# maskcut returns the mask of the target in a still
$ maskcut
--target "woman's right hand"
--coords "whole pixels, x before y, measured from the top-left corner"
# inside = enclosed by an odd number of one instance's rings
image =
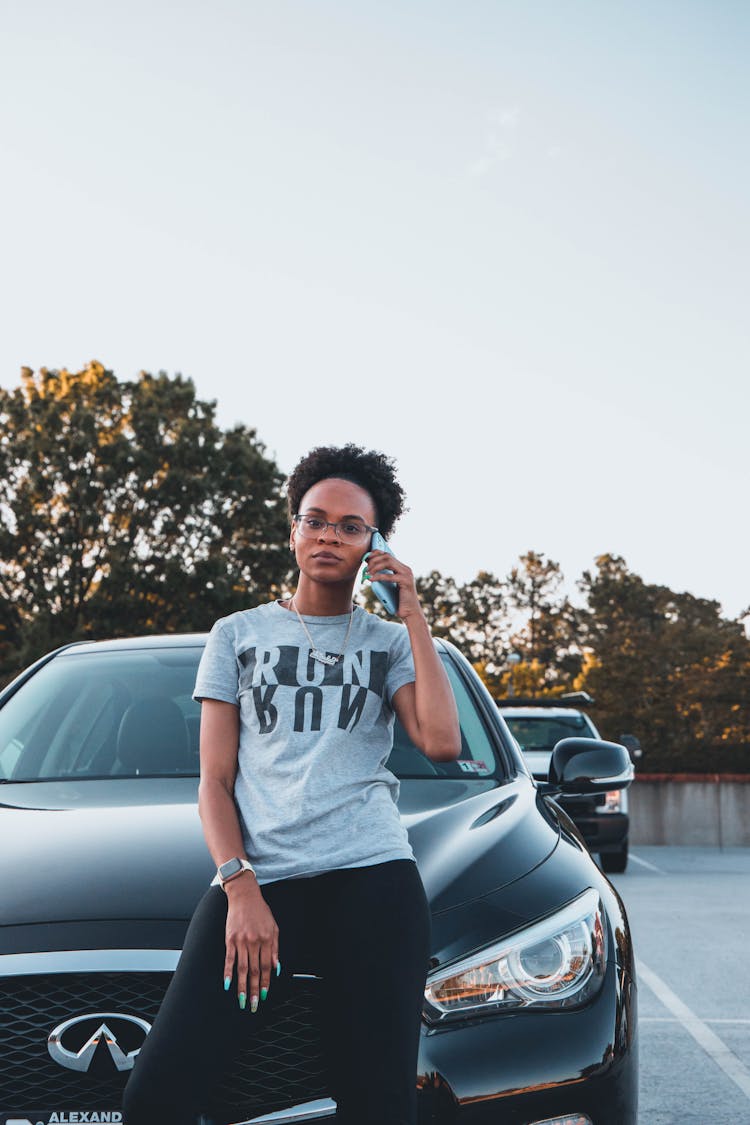
[[[247,995],[251,1000],[251,1011],[257,1011],[259,999],[267,996],[273,974],[277,975],[279,930],[273,915],[262,894],[254,874],[246,872],[225,884],[228,903],[225,938],[226,950],[224,974],[225,989],[228,988],[236,966],[238,999],[241,1008],[245,1008]]]

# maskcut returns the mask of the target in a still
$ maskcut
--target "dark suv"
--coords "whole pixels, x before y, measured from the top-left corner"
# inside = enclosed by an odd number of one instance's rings
[[[497,700],[500,711],[524,755],[533,777],[546,782],[553,750],[560,740],[571,737],[597,739],[602,738],[590,717],[577,704],[594,702],[584,693],[576,693],[576,697],[548,699],[511,697]],[[573,797],[559,797],[558,803],[571,818],[581,833],[590,852],[599,854],[601,866],[605,872],[620,873],[626,870],[628,858],[628,835],[629,831],[628,794],[626,789],[614,789],[605,794],[577,795]]]

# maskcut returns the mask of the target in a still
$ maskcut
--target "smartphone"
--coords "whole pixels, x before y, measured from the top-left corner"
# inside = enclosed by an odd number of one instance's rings
[[[397,614],[399,601],[398,592],[398,587],[394,584],[372,581],[371,586],[373,592],[389,614],[393,615]],[[383,536],[376,530],[371,536],[370,550],[382,550],[392,555],[393,553]]]

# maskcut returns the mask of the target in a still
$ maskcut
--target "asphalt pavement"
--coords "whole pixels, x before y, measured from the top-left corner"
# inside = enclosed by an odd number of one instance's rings
[[[640,1078],[639,1125],[745,1125],[750,1119],[750,848],[657,847],[640,845],[631,852],[627,872],[609,877],[624,901],[632,930],[638,979],[640,1052]]]

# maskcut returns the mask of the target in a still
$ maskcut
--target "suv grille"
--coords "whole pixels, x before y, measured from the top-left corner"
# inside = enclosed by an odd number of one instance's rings
[[[47,1036],[58,1023],[85,1012],[122,1011],[153,1022],[172,973],[94,973],[71,973],[3,978],[0,1027],[0,1105],[9,1110],[58,1108],[63,1104],[100,1104],[102,1108],[119,1108],[122,1091],[130,1072],[120,1073],[108,1064],[102,1073],[95,1073],[98,1058],[87,1073],[76,1073],[53,1062],[47,1050]],[[255,1116],[301,1102],[328,1096],[321,1042],[320,980],[293,981],[293,994],[279,1004],[260,1041],[251,1042],[235,1064],[230,1080],[221,1085],[213,1113],[234,1112],[241,1117]]]

